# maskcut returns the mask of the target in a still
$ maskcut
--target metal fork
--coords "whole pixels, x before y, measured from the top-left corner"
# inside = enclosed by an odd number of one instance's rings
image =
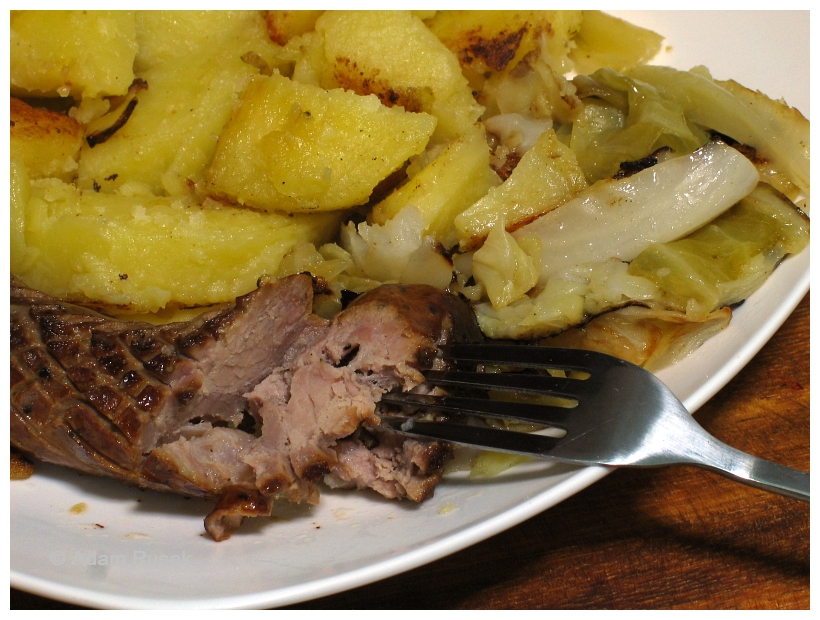
[[[583,465],[631,466],[646,467],[679,464],[703,467],[750,486],[809,502],[809,474],[749,455],[720,442],[701,427],[669,389],[651,373],[635,365],[606,354],[582,350],[500,344],[454,345],[440,347],[440,355],[456,368],[452,370],[426,372],[426,383],[444,387],[453,393],[439,396],[408,393],[386,393],[381,401],[405,410],[405,415],[382,415],[380,427],[410,436],[428,438],[496,451],[513,453]],[[563,438],[494,428],[478,423],[457,423],[446,420],[455,414],[530,423],[566,431]],[[485,392],[492,391],[562,399],[561,405],[526,402],[492,399]],[[405,409],[426,412],[435,411],[445,422],[408,416]],[[492,372],[514,366],[518,371]]]

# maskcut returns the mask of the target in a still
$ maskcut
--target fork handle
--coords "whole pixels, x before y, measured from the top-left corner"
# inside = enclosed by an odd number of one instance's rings
[[[767,460],[750,455],[725,444],[722,444],[720,458],[690,463],[716,472],[729,478],[756,488],[786,496],[809,503],[810,485],[810,477],[809,473],[774,463]],[[717,443],[722,443],[713,439]]]

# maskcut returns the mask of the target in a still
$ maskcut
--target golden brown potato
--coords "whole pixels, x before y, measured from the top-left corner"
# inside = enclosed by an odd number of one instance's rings
[[[10,158],[19,159],[25,165],[31,178],[55,177],[67,182],[72,179],[77,168],[77,161],[84,136],[84,126],[66,115],[33,107],[13,96],[10,100]]]
[[[312,31],[315,27],[316,21],[323,11],[317,10],[298,10],[294,11],[276,10],[270,10],[265,12],[265,16],[269,35],[272,41],[280,45],[285,45],[293,37]]]
[[[436,37],[419,18],[407,11],[328,11],[317,20],[316,29],[323,36],[326,59],[331,66],[336,84],[361,95],[374,94],[387,106],[400,106],[409,111],[422,111],[434,115],[438,120],[433,140],[440,143],[454,139],[469,131],[484,109],[477,104],[454,56]]]
[[[372,222],[383,225],[407,206],[412,206],[420,210],[425,226],[425,233],[432,235],[448,249],[456,244],[458,239],[453,223],[456,216],[482,197],[493,187],[502,182],[490,166],[490,154],[484,128],[479,124],[452,143],[440,154],[406,183],[373,208],[371,215]]]
[[[647,62],[659,52],[663,41],[662,36],[650,30],[636,26],[620,19],[599,11],[584,11],[580,29],[575,39],[575,46],[570,55],[575,65],[576,72],[585,74],[591,73],[602,67],[607,67],[622,72]]]
[[[487,194],[456,217],[454,223],[462,250],[468,250],[480,246],[484,239],[497,222],[505,220],[507,230],[514,230],[555,208],[586,187],[586,181],[573,152],[559,141],[553,129],[543,133],[533,147],[526,152],[507,180],[503,184],[489,190]]]
[[[258,12],[227,12],[215,15],[210,12],[152,12],[139,13],[137,32],[141,47],[136,59],[140,77],[148,86],[136,93],[136,105],[126,123],[104,142],[83,147],[76,185],[83,189],[101,188],[103,192],[116,191],[124,185],[138,183],[157,195],[181,196],[191,193],[202,180],[216,148],[216,138],[228,121],[233,107],[251,77],[260,73],[259,65],[274,63],[275,45],[268,39],[262,14]],[[250,52],[256,54],[254,63],[245,62],[242,56]],[[94,125],[111,125],[111,119],[100,119]],[[111,115],[118,118],[120,111],[114,110]]]
[[[333,213],[287,215],[280,213],[265,213],[221,205],[209,200],[202,206],[189,197],[162,197],[83,191],[53,179],[30,182],[18,162],[11,161],[11,271],[28,285],[60,298],[98,301],[142,313],[167,307],[205,305],[229,301],[254,289],[259,276],[276,273],[283,256],[300,243],[312,242],[318,245],[330,241],[338,231],[340,217]]]
[[[428,23],[431,30],[456,56],[468,77],[478,77],[489,71],[502,72],[512,68],[529,53],[540,48],[544,36],[548,53],[557,68],[561,69],[570,48],[569,41],[576,33],[581,23],[581,11],[488,11],[439,11]]]
[[[436,123],[431,115],[410,113],[397,108],[386,108],[373,96],[365,97],[339,89],[327,91],[312,85],[296,83],[279,75],[255,78],[244,92],[241,102],[220,136],[213,162],[206,174],[209,192],[255,208],[291,212],[343,209],[366,203],[378,184],[403,165],[409,157],[423,151]]]
[[[127,91],[134,78],[133,67],[137,47],[134,11],[14,11],[10,19],[10,64],[11,94],[18,96],[73,97],[77,98],[102,96],[121,95]]]

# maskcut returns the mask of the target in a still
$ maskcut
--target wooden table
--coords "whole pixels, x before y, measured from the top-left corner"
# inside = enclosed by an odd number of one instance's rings
[[[299,605],[294,608],[547,608],[562,609],[685,608],[694,609],[809,608],[810,557],[809,505],[739,485],[714,474],[692,468],[669,468],[654,470],[619,470],[563,503],[491,539],[429,565],[380,582]],[[809,295],[755,359],[695,416],[715,436],[738,448],[798,468],[809,470]],[[71,606],[11,590],[11,608],[67,608]]]

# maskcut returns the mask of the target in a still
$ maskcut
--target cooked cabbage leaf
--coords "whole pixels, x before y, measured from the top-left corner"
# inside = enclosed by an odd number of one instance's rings
[[[618,172],[621,163],[641,159],[661,148],[668,147],[679,155],[685,155],[703,145],[709,138],[708,134],[688,121],[681,104],[664,96],[653,86],[617,73],[610,69],[602,69],[589,76],[577,76],[573,81],[586,105],[580,119],[573,124],[569,145],[575,151],[579,163],[590,183],[612,176]]]
[[[766,184],[760,184],[751,194],[723,215],[685,238],[668,243],[652,244],[630,264],[629,274],[646,278],[657,284],[662,291],[659,301],[666,307],[685,312],[689,315],[702,317],[719,307],[736,303],[744,299],[759,287],[785,255],[801,251],[809,242],[809,220],[784,196]]]
[[[712,80],[704,68],[693,71],[680,71],[669,67],[643,66],[630,70],[629,75],[653,86],[665,97],[679,104],[690,121],[706,128],[717,131],[755,149],[776,168],[781,170],[808,196],[810,192],[810,123],[800,112],[781,101],[775,101],[758,92],[747,89],[734,82],[717,82]]]
[[[736,150],[720,142],[712,142],[688,156],[675,158],[622,179],[599,182],[543,216],[512,234],[517,238],[534,235],[541,239],[543,246],[540,284],[564,270],[587,262],[604,261],[612,257],[630,262],[652,242],[668,242],[686,235],[702,226],[730,207],[753,190],[758,182],[759,176],[754,166]]]
[[[654,371],[672,364],[685,357],[714,335],[727,327],[733,314],[728,306],[700,318],[689,317],[685,313],[667,310],[652,309],[638,306],[630,306],[598,316],[582,326],[574,327],[552,337],[542,340],[540,344],[550,346],[576,348],[598,351],[612,355]]]

